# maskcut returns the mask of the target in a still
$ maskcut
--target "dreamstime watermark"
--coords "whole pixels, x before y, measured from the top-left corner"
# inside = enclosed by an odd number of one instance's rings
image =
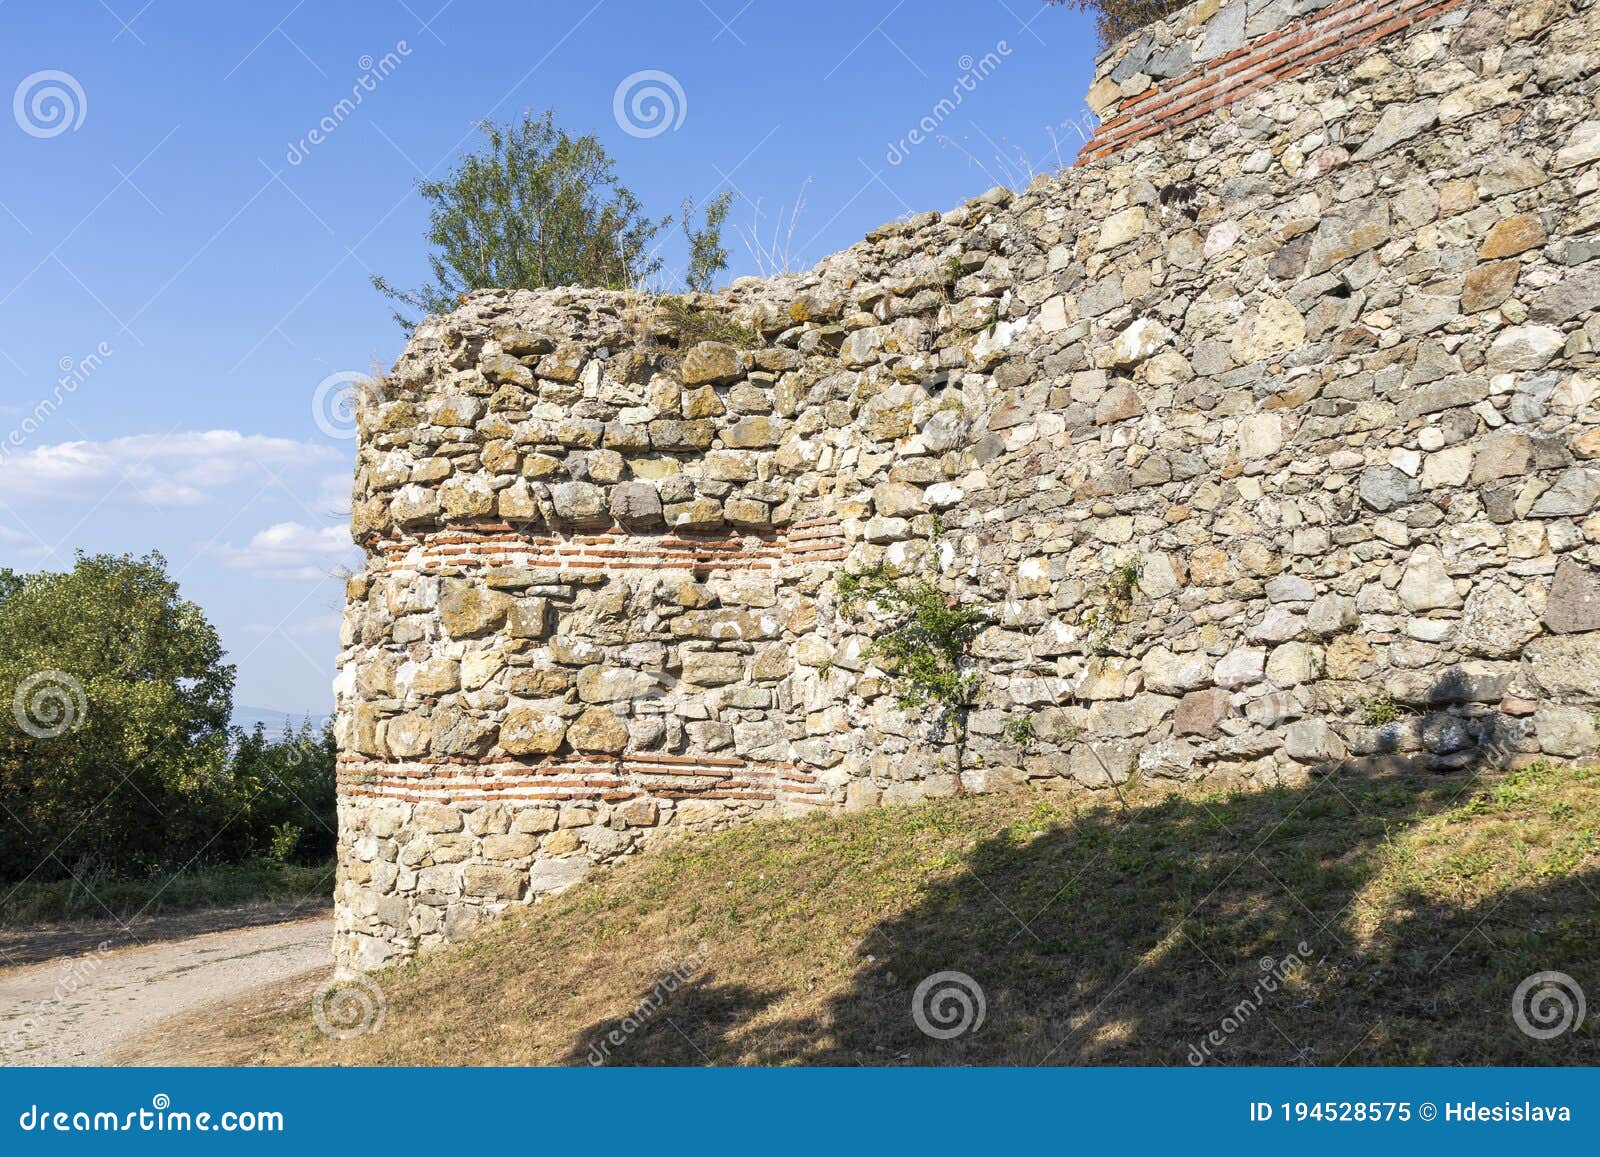
[[[1586,1004],[1584,990],[1572,976],[1558,971],[1543,971],[1528,976],[1515,989],[1511,1002],[1511,1018],[1523,1033],[1536,1040],[1549,1040],[1582,1026],[1586,1015]]]
[[[54,1109],[32,1104],[18,1116],[18,1125],[23,1132],[62,1133],[135,1132],[179,1133],[198,1132],[285,1132],[284,1113],[274,1110],[226,1110],[222,1112],[173,1110],[171,1096],[158,1092],[151,1099],[151,1107],[122,1112],[99,1109],[88,1110]]]
[[[18,126],[28,135],[43,139],[52,138],[81,127],[87,115],[87,98],[83,87],[72,74],[59,70],[42,70],[26,76],[18,85],[13,96],[13,116]]]
[[[22,1020],[14,1022],[7,1036],[4,1052],[15,1053],[26,1047],[28,1039],[38,1029],[40,1022],[59,1010],[75,995],[87,987],[102,967],[104,960],[111,952],[110,941],[103,941],[90,953],[61,961],[61,975],[54,985],[49,996],[41,998],[32,1006],[32,1010],[22,1009]]]
[[[380,1030],[385,1019],[387,1004],[384,992],[372,978],[363,974],[352,973],[337,975],[320,986],[312,998],[313,1019],[322,1033],[336,1040],[347,1040]]]
[[[886,153],[886,162],[892,166],[898,166],[906,160],[913,149],[935,137],[941,127],[961,106],[969,95],[976,91],[980,84],[999,68],[1004,59],[1012,56],[1013,50],[1007,41],[1002,39],[996,43],[995,48],[977,60],[969,54],[958,59],[958,66],[961,72],[951,89],[951,95],[940,99],[926,115],[901,139],[890,144]]]
[[[359,413],[362,407],[377,398],[378,384],[369,374],[349,370],[332,373],[320,381],[313,394],[311,407],[313,419],[319,430],[330,437],[346,439],[355,437],[358,431]]]
[[[73,675],[54,669],[36,672],[20,682],[13,697],[13,717],[22,731],[34,738],[43,740],[56,738],[80,726],[87,714],[87,701],[82,684]]]
[[[669,373],[679,373],[679,365],[675,347],[666,347],[656,330],[653,311],[630,308],[623,314],[630,346],[656,368]]]
[[[636,138],[649,139],[681,127],[687,115],[687,96],[681,84],[672,74],[658,70],[643,70],[630,74],[621,81],[614,92],[613,111],[616,122],[623,131]]]
[[[1231,1037],[1251,1020],[1267,997],[1279,991],[1288,975],[1304,963],[1312,953],[1311,947],[1303,941],[1295,945],[1295,950],[1280,959],[1265,956],[1259,963],[1261,975],[1252,987],[1250,993],[1233,1007],[1216,1028],[1212,1029],[1198,1044],[1191,1044],[1187,1058],[1190,1065],[1198,1067],[1205,1064]]]
[[[0,462],[27,442],[65,402],[66,398],[73,394],[96,372],[113,353],[113,348],[107,341],[100,341],[90,354],[82,358],[64,356],[57,361],[60,374],[50,395],[39,399],[18,424],[0,442]]]
[[[376,91],[380,83],[394,73],[400,65],[413,51],[405,39],[397,40],[393,49],[376,60],[369,54],[361,56],[357,63],[361,73],[352,85],[350,97],[341,98],[300,140],[290,143],[285,156],[289,165],[298,166],[307,158],[311,150],[324,142],[348,119],[370,94]]]
[[[926,1035],[939,1040],[949,1040],[980,1030],[986,1018],[986,999],[983,989],[970,975],[959,971],[941,971],[927,977],[919,983],[912,996],[911,1016],[918,1029]]]
[[[614,1049],[621,1047],[635,1034],[651,1022],[674,993],[705,967],[704,951],[703,947],[658,977],[650,990],[622,1020],[600,1040],[590,1046],[588,1058],[590,1065],[596,1067],[604,1065]]]

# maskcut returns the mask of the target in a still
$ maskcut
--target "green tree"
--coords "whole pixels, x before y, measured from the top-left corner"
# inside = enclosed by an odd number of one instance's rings
[[[662,262],[651,246],[673,218],[651,219],[633,193],[617,177],[613,160],[595,135],[572,136],[555,124],[553,111],[509,125],[480,124],[487,146],[469,155],[443,180],[419,180],[417,189],[430,206],[429,259],[434,281],[414,291],[401,291],[380,275],[371,279],[378,291],[421,315],[449,313],[467,292],[489,288],[509,289],[575,285],[621,289],[639,286],[661,271]],[[691,246],[690,276],[705,284],[728,263],[720,242],[721,223],[728,213],[725,197],[709,205],[705,225],[697,231],[684,219]],[[409,331],[416,322],[397,309],[395,319]]]
[[[219,637],[196,604],[182,599],[162,556],[79,556],[71,571],[4,576],[0,590],[0,797],[9,813],[0,827],[0,876],[58,878],[84,864],[130,874],[184,861],[213,844],[228,819],[234,797],[225,769],[234,668],[225,662]]]
[[[336,748],[331,722],[318,728],[308,721],[296,729],[286,725],[277,740],[268,739],[261,723],[248,733],[236,728],[229,772],[233,787],[246,811],[246,820],[240,827],[238,843],[229,849],[235,859],[263,856],[278,861],[321,862],[331,858],[335,852],[337,823],[335,782]]]
[[[1101,47],[1107,47],[1134,31],[1164,18],[1182,5],[1164,0],[1044,0],[1045,4],[1066,6],[1071,9],[1093,13]]]
[[[732,192],[725,192],[706,205],[703,225],[697,229],[693,226],[694,206],[692,198],[686,198],[683,204],[681,218],[687,239],[690,259],[685,277],[686,288],[694,292],[711,292],[716,273],[728,268],[728,253],[722,242],[722,231],[732,205]]]

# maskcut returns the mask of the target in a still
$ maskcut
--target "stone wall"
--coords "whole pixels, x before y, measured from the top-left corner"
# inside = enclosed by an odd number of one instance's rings
[[[1584,3],[1248,5],[1204,0],[1106,54],[1095,87],[1108,119],[1081,164],[1058,177],[890,225],[803,275],[737,282],[717,297],[663,300],[600,291],[482,292],[426,324],[363,408],[353,525],[368,565],[351,583],[338,682],[341,817],[338,958],[375,968],[469,930],[488,914],[563,887],[664,832],[1043,781],[1099,789],[1137,775],[1247,786],[1408,763],[1462,776],[1491,763],[1594,753],[1600,674],[1600,8]],[[834,595],[839,570],[886,559],[991,615],[975,647],[982,688],[958,776],[919,718],[907,718]],[[1289,61],[1269,86],[1236,85],[1194,117],[1126,133],[1132,99],[1198,82],[1264,37],[1323,36],[1329,20],[1363,21],[1341,55]],[[1113,574],[1138,573],[1130,601],[1116,597]]]

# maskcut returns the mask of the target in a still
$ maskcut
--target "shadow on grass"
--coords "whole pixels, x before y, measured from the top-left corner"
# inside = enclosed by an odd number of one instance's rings
[[[697,1065],[718,1064],[717,1056],[726,1054],[728,1041],[785,995],[781,989],[762,990],[734,983],[719,984],[714,973],[694,977],[668,992],[659,981],[643,993],[628,1014],[603,1021],[585,1030],[562,1064],[599,1066],[650,1063]],[[792,1050],[808,1048],[811,1038],[787,1042]]]
[[[1560,874],[1547,884],[1487,891],[1487,900],[1441,898],[1436,878],[1407,870],[1405,833],[1470,798],[1477,770],[1506,749],[1474,745],[1448,775],[1422,769],[1430,756],[1366,762],[1364,774],[1326,774],[1301,787],[1094,809],[1062,822],[1019,822],[976,844],[960,870],[926,882],[915,905],[875,925],[859,947],[863,965],[819,1015],[785,1019],[777,1007],[784,993],[752,991],[703,974],[668,996],[601,1058],[610,1064],[1579,1064],[1600,1062],[1600,1008],[1584,1025],[1545,1041],[1520,1032],[1511,1014],[1512,994],[1524,977],[1546,970],[1566,972],[1600,1001],[1600,880],[1594,872]],[[583,1065],[622,1022],[606,1021],[582,1032],[567,1061]],[[943,1040],[920,1029],[912,1007],[920,983],[942,972],[964,975],[933,982],[920,1003],[926,1025],[965,1029]]]

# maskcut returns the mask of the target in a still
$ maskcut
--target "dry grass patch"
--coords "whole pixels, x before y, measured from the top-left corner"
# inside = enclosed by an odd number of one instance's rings
[[[1542,766],[1504,776],[1317,780],[1305,788],[1233,793],[1134,788],[1117,798],[1035,794],[968,798],[760,825],[676,842],[421,962],[378,976],[389,1003],[382,1031],[345,1042],[327,1039],[311,1024],[304,987],[180,1030],[202,1059],[237,1063],[384,1064],[809,1064],[1187,1063],[1207,1033],[1235,1023],[1207,1053],[1214,1063],[1595,1063],[1600,1017],[1552,1041],[1532,1041],[1510,1019],[1511,991],[1530,972],[1563,970],[1600,998],[1600,772]],[[912,993],[922,978],[949,969],[971,975],[987,1001],[983,1027],[948,1042],[923,1035],[911,1018]],[[1269,993],[1259,989],[1268,971],[1283,978]]]

